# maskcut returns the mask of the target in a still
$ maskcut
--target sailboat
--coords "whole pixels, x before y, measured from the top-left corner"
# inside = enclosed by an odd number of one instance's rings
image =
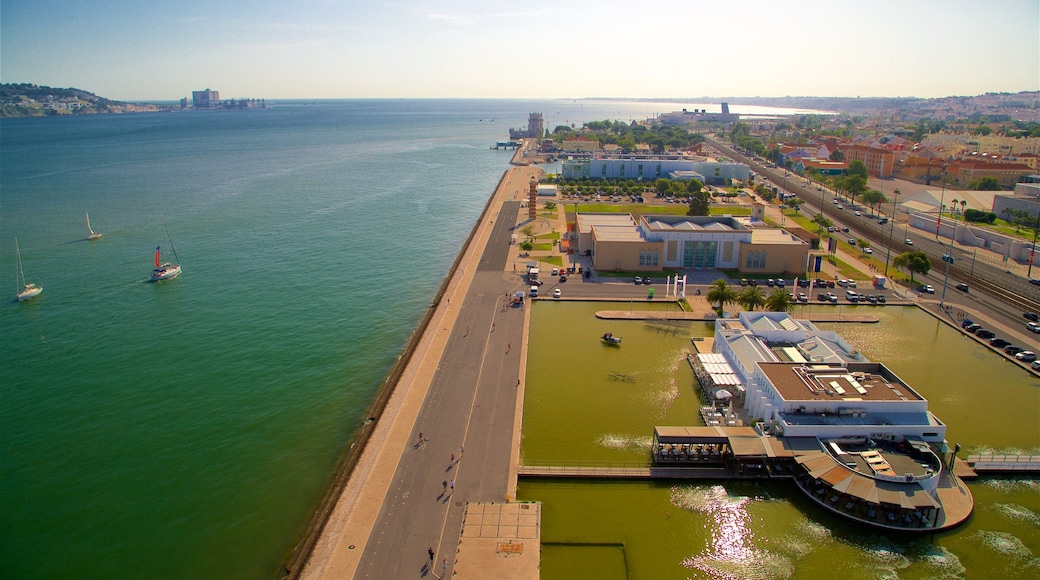
[[[152,274],[150,278],[150,282],[156,282],[177,277],[181,272],[181,268],[177,254],[165,225],[164,223],[163,227],[172,252],[177,263],[163,262],[161,260],[160,246],[156,246],[154,261],[155,266]]]
[[[19,287],[17,297],[18,301],[21,302],[34,298],[43,291],[43,287],[32,283],[26,283],[20,257],[20,251],[18,245],[17,238],[15,238],[16,252],[18,273],[17,282]]]
[[[102,237],[102,234],[93,231],[90,225],[89,217],[89,213],[86,213],[86,223],[89,234],[87,239],[91,241],[99,239]]]

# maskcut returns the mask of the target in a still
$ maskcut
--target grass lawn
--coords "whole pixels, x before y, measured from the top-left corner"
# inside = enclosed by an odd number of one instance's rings
[[[561,236],[560,232],[551,232],[542,234],[535,236],[535,239],[544,239],[559,240]]]

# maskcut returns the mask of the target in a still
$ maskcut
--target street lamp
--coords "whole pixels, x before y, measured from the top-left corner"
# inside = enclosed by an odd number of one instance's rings
[[[945,306],[945,295],[947,290],[948,278],[950,267],[954,260],[953,253],[953,249],[955,241],[957,223],[954,219],[954,227],[949,249],[948,253],[943,255],[942,259],[946,264],[942,294],[940,300],[940,305]]]
[[[945,166],[943,172],[939,175],[942,183],[942,187],[940,203],[940,210],[936,225],[936,239],[940,238],[939,237],[939,233],[942,216],[942,212],[944,205],[944,199],[946,176]]]
[[[897,202],[900,191],[897,187],[893,192],[894,194],[893,209],[890,221],[891,221],[889,238],[888,241],[888,247],[886,253],[885,270],[884,274],[887,278],[888,274],[889,262],[891,251],[892,240],[897,212]]]
[[[1027,279],[1031,279],[1031,270],[1033,265],[1036,246],[1037,236],[1038,232],[1040,232],[1040,208],[1038,208],[1037,222],[1034,225],[1034,237],[1031,249],[1028,268],[1027,273]]]

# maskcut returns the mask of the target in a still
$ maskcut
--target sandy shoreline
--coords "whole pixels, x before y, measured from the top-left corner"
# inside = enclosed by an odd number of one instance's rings
[[[447,333],[432,332],[432,329],[453,328],[479,261],[490,235],[492,221],[503,201],[513,198],[516,191],[525,191],[531,176],[541,176],[542,170],[536,167],[520,166],[505,171],[432,303],[376,397],[367,415],[368,419],[341,460],[327,491],[300,541],[287,559],[282,574],[288,578],[353,577],[399,461],[401,451],[410,441],[412,430],[447,342]],[[514,161],[520,156],[518,148]]]

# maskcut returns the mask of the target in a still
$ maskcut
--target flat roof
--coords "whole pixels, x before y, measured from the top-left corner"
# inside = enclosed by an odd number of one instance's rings
[[[757,228],[752,230],[752,244],[778,244],[801,245],[808,245],[808,243],[787,232],[786,230],[773,228]]]
[[[577,213],[577,227],[580,233],[587,233],[591,231],[594,226],[598,227],[605,226],[628,226],[635,227],[637,224],[635,220],[631,215],[614,213],[607,214],[601,213]]]
[[[892,383],[880,375],[868,372],[851,370],[844,366],[760,362],[759,366],[777,391],[787,401],[924,401],[914,390],[899,382]]]

